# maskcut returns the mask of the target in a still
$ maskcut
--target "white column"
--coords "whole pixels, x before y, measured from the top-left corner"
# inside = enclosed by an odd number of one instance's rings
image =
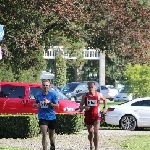
[[[105,52],[100,52],[100,56],[99,65],[99,81],[100,85],[105,85]]]

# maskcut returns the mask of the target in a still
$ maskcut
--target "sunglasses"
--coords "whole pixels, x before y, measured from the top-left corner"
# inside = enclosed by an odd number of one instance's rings
[[[92,88],[94,87],[87,87],[91,89]]]
[[[46,87],[50,85],[44,85],[42,86],[46,86]]]

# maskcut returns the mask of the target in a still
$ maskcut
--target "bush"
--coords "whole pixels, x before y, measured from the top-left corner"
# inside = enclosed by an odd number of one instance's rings
[[[78,132],[84,128],[84,124],[83,122],[84,116],[81,114],[57,114],[57,122],[56,133],[59,134],[69,134],[73,133]]]
[[[17,114],[19,115],[0,115],[0,138],[28,138],[36,136],[40,133],[40,129],[38,123],[38,119],[36,114],[26,114],[22,115]],[[57,114],[57,119],[56,134],[69,134],[77,132],[83,129],[84,127],[83,119],[83,115],[79,114],[71,114],[73,115],[67,114]]]
[[[37,136],[38,132],[39,134],[39,129],[37,121],[37,115],[0,115],[0,138],[25,138]]]

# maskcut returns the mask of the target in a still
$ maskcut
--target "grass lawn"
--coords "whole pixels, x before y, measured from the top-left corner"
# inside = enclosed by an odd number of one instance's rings
[[[150,150],[150,135],[145,134],[147,135],[141,134],[143,135],[128,135],[124,141],[119,142],[119,145],[123,148],[127,150]],[[107,103],[107,108],[110,106],[116,105],[124,102],[109,102],[111,103]],[[103,103],[101,103],[101,110],[103,106]],[[118,141],[113,141],[114,143]],[[112,129],[111,126],[110,129]],[[109,128],[108,126],[107,128]]]
[[[122,141],[120,144],[120,146],[128,150],[150,150],[150,135],[146,135],[142,134],[144,135],[132,135],[128,136],[126,140]]]
[[[0,150],[30,150],[28,149],[23,148],[11,147],[1,147],[0,145]]]
[[[122,103],[124,102],[115,102],[111,101],[113,102],[108,102],[107,104],[107,108],[110,106],[117,105]],[[101,101],[100,107],[102,110],[103,106],[103,102]]]

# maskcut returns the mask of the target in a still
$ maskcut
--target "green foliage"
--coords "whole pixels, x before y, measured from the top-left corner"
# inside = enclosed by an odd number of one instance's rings
[[[69,134],[73,133],[78,132],[84,128],[84,116],[81,114],[71,114],[73,115],[67,114],[57,114],[57,124],[56,133],[59,134]]]
[[[147,134],[143,134],[139,135],[130,135],[127,137],[125,138],[127,139],[121,142],[118,143],[120,143],[119,145],[127,150],[136,150],[134,149],[139,150],[149,150],[150,148],[150,144],[148,138],[149,140],[150,136]]]
[[[75,80],[75,70],[73,66],[69,66],[69,64],[68,64],[66,72],[66,80],[69,84],[69,82],[74,82]]]
[[[141,65],[139,64],[131,65],[130,63],[128,66],[127,64],[126,71],[124,73],[124,78],[127,79],[123,84],[129,89],[128,91],[129,93],[133,93],[135,97],[139,96],[142,97],[149,96],[150,90],[150,77],[149,79],[150,73],[150,66],[146,64]]]
[[[12,69],[11,66],[8,66],[4,64],[3,60],[0,61],[2,61],[0,67],[0,81],[15,81],[13,71],[12,73]]]
[[[92,60],[87,60],[89,61],[85,62],[85,64],[82,69],[84,72],[82,76],[82,80],[85,81],[91,80],[98,81],[99,71],[99,61],[97,60],[98,61]],[[89,77],[89,75],[90,73],[95,74],[97,74],[97,77]]]
[[[19,115],[0,115],[0,138],[27,138],[37,136],[37,135],[39,132],[39,127],[37,121],[38,123],[37,116],[38,115],[21,115],[17,114]]]
[[[8,66],[11,68],[14,80],[33,82],[35,81],[35,79],[30,77],[34,73],[34,74],[38,76],[40,75],[39,71],[41,71],[46,67],[46,63],[44,59],[43,58],[43,54],[41,42],[41,34],[43,25],[42,24],[42,14],[35,9],[35,7],[33,10],[33,3],[29,1],[16,1],[18,0],[13,1],[7,0],[2,2],[1,7],[1,14],[0,16],[1,22],[4,26],[5,34],[4,39],[2,42],[2,48],[4,53],[3,57],[4,63],[4,65]],[[27,72],[28,78],[24,76],[23,78],[23,74],[27,74],[24,72]],[[31,73],[29,77],[28,73],[29,69]],[[8,80],[5,76],[4,78],[8,81]]]
[[[38,119],[36,114],[26,114],[18,115],[20,114],[14,115],[2,115],[1,113],[0,118],[0,138],[28,138],[37,136],[40,132],[39,126],[38,123]],[[83,129],[84,128],[83,119],[84,116],[81,114],[71,114],[73,115],[67,114],[57,114],[57,124],[56,131],[54,131],[58,134],[69,134],[77,132]]]
[[[63,85],[62,86],[66,84],[66,59],[62,57],[64,56],[61,55],[57,55],[55,59],[55,85],[59,86]]]
[[[17,81],[24,82],[36,82],[41,83],[40,77],[40,73],[42,72],[38,71],[33,72],[32,69],[28,69],[30,70],[20,70],[19,72]]]
[[[143,6],[143,7],[147,7],[148,9],[150,2],[150,0],[138,0],[139,4]]]
[[[110,85],[115,85],[115,80],[119,80],[119,81],[121,80],[122,72],[125,70],[126,60],[121,57],[119,57],[115,54],[106,54],[105,59],[106,62],[104,63],[106,63],[105,68],[106,69],[105,72],[106,86],[107,84]]]
[[[72,29],[73,29],[71,33],[78,35],[82,39],[87,42],[88,47],[96,48],[101,51],[105,51],[106,53],[113,52],[117,54],[118,56],[122,56],[130,61],[135,63],[140,62],[149,62],[149,58],[147,55],[149,48],[149,7],[145,8],[143,5],[139,5],[139,1],[143,3],[147,3],[149,0],[130,1],[128,0],[119,0],[114,2],[113,0],[97,0],[77,1],[75,2],[71,1],[55,0],[56,4],[56,12],[70,25],[74,24]]]
[[[19,80],[27,81],[23,74],[31,69],[34,74],[35,75],[39,76],[39,72],[46,69],[46,64],[42,57],[43,57],[43,46],[47,49],[51,46],[62,46],[66,47],[66,52],[71,56],[78,56],[78,61],[67,60],[67,66],[83,66],[85,62],[82,59],[81,52],[84,46],[95,48],[102,51],[106,51],[106,53],[115,52],[117,55],[122,56],[135,63],[149,62],[149,57],[147,53],[149,46],[149,34],[145,31],[149,31],[149,7],[142,7],[145,6],[149,6],[149,0],[140,0],[136,1],[120,0],[115,2],[112,0],[104,1],[94,0],[80,1],[72,2],[74,1],[54,0],[56,1],[46,0],[37,1],[33,0],[2,0],[1,5],[0,18],[1,22],[4,26],[5,34],[4,39],[1,44],[4,54],[3,61],[4,59],[4,65],[9,66],[8,71],[9,69],[8,75],[12,72],[14,80]],[[2,80],[13,80],[3,76]],[[29,78],[29,80],[36,81],[32,78]]]

